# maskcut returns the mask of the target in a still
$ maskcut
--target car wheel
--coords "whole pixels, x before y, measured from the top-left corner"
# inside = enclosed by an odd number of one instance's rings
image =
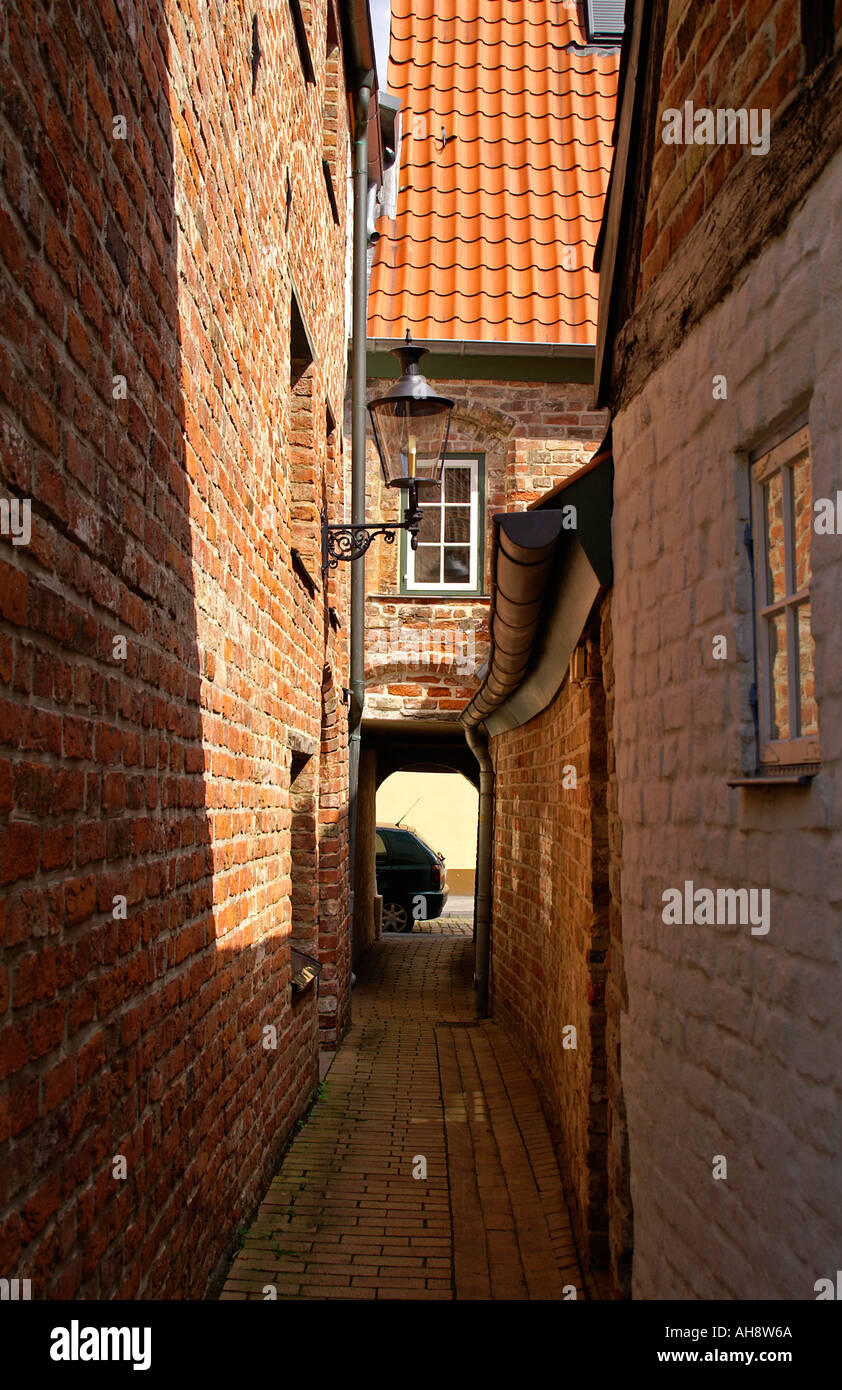
[[[384,902],[382,910],[381,926],[383,931],[392,931],[404,933],[410,932],[415,924],[406,904],[394,900]]]

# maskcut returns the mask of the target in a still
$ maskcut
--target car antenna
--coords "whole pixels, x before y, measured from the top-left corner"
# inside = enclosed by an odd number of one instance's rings
[[[400,826],[405,817],[414,807],[420,799],[420,797],[414,801],[411,805],[402,815],[400,819],[396,822],[396,826]]]

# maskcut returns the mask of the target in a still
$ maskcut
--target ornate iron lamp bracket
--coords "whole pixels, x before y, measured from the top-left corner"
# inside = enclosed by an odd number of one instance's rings
[[[417,488],[411,486],[403,522],[347,524],[332,524],[328,522],[326,512],[322,510],[322,565],[323,575],[327,575],[328,570],[337,568],[340,561],[354,561],[364,555],[377,535],[382,535],[388,544],[393,544],[399,531],[407,530],[413,550],[417,548],[421,513],[417,499]]]

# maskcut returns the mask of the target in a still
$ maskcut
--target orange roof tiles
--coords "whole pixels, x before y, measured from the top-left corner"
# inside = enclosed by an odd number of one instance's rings
[[[389,87],[403,102],[397,219],[382,221],[372,271],[368,329],[370,338],[403,338],[408,327],[417,340],[589,345],[595,342],[598,288],[591,266],[609,174],[619,52],[587,53],[576,50],[588,42],[575,12],[560,0],[393,0]]]

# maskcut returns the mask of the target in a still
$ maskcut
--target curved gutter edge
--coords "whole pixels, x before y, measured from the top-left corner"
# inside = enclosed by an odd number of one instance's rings
[[[544,601],[563,524],[565,493],[578,491],[582,482],[586,499],[599,491],[600,479],[593,477],[601,467],[612,465],[611,430],[590,461],[522,512],[496,514],[491,564],[491,608],[489,618],[490,650],[480,687],[459,716],[465,730],[477,727],[518,689],[527,671],[545,607]],[[607,547],[599,545],[600,517],[584,518],[586,524],[567,534],[578,537],[595,572],[603,582],[610,582],[610,537]]]
[[[460,717],[467,742],[478,763],[480,776],[475,904],[475,954],[474,976],[475,1008],[478,1018],[489,1016],[492,921],[494,770],[485,730],[478,727],[490,709],[503,702],[520,682],[526,668],[543,607],[544,594],[563,521],[562,511],[538,513],[496,514],[493,568],[495,579],[490,627],[493,645],[485,678],[478,694]],[[503,633],[512,635],[514,649],[500,646]]]
[[[540,620],[545,591],[562,525],[561,511],[537,513],[522,512],[497,514],[494,518],[495,532],[492,560],[493,594],[489,625],[491,646],[486,673],[482,685],[460,716],[460,721],[466,729],[474,728],[516,688],[525,673]]]

